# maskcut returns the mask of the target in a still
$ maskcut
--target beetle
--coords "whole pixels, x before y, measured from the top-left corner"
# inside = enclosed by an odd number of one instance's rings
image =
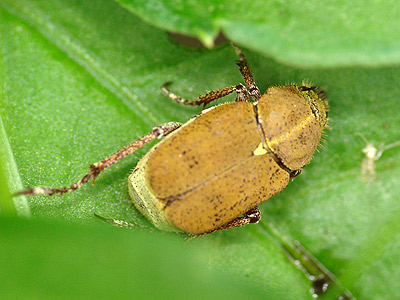
[[[218,105],[204,110],[186,123],[170,122],[153,128],[152,132],[145,135],[103,160],[90,165],[88,173],[79,181],[67,187],[58,188],[36,187],[26,189],[16,193],[30,195],[42,194],[53,195],[74,191],[90,180],[94,181],[102,171],[151,141],[165,137],[152,148],[139,162],[129,177],[129,193],[135,206],[160,230],[183,232],[191,234],[202,234],[258,222],[261,216],[258,205],[284,189],[292,178],[298,175],[303,167],[309,163],[320,141],[322,133],[328,122],[328,108],[325,94],[318,88],[304,83],[300,85],[272,86],[262,96],[255,83],[251,70],[243,53],[236,45],[232,44],[239,58],[237,62],[245,83],[230,86],[226,88],[209,92],[193,100],[189,101],[174,94],[168,88],[169,82],[163,85],[162,92],[168,97],[182,104],[205,106],[215,100],[236,92],[236,98],[234,102]]]

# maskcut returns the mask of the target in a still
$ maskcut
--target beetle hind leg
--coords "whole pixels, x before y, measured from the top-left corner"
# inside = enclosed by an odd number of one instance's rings
[[[62,194],[76,190],[93,179],[94,183],[99,174],[105,169],[111,166],[117,162],[153,140],[167,135],[180,127],[183,124],[176,122],[170,122],[153,128],[152,132],[145,135],[136,140],[127,146],[114,153],[103,160],[90,165],[88,173],[82,177],[79,181],[67,187],[55,188],[50,188],[41,186],[29,188],[16,192],[13,196],[24,195],[34,195],[45,194],[51,196],[55,194]]]

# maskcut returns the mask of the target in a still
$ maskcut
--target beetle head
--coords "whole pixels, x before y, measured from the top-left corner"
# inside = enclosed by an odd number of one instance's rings
[[[315,86],[311,86],[304,84],[300,86],[299,85],[298,89],[302,97],[308,101],[312,110],[312,111],[316,118],[319,124],[322,129],[327,126],[328,118],[328,103],[326,99],[325,93],[319,88]]]

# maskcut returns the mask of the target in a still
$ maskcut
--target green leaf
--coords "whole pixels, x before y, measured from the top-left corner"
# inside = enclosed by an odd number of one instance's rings
[[[190,98],[209,90],[225,87],[243,81],[234,63],[237,56],[229,45],[213,50],[192,50],[173,43],[166,33],[145,23],[113,2],[41,1],[5,0],[0,3],[0,50],[1,98],[0,113],[4,129],[0,130],[1,149],[9,163],[5,167],[12,193],[23,186],[64,186],[76,181],[86,172],[88,164],[98,161],[151,130],[155,126],[168,121],[185,121],[200,112],[200,108],[184,107],[164,98],[159,91],[164,82],[173,81],[172,89],[178,94]],[[372,182],[362,182],[361,167],[365,142],[354,133],[361,133],[377,147],[382,143],[386,145],[399,141],[399,89],[400,67],[373,69],[351,68],[333,70],[288,68],[244,48],[260,89],[264,90],[269,86],[308,79],[326,90],[330,104],[330,126],[320,151],[309,166],[280,194],[260,206],[264,216],[261,224],[219,232],[179,245],[180,250],[190,247],[202,252],[203,258],[193,258],[214,272],[223,269],[249,287],[257,285],[263,295],[269,295],[270,299],[308,299],[310,285],[304,275],[291,264],[276,241],[265,229],[272,227],[279,231],[278,240],[298,240],[341,280],[342,284],[360,299],[392,299],[399,289],[399,226],[398,177],[400,166],[400,148],[387,149],[375,163],[376,174]],[[39,234],[48,225],[36,225],[13,219],[1,220],[2,245],[11,245],[4,250],[12,253],[19,249],[18,256],[28,262],[34,249],[55,234],[71,236],[70,246],[78,239],[90,241],[73,255],[68,257],[60,240],[47,243],[43,258],[34,255],[29,265],[9,263],[22,271],[16,282],[24,281],[24,275],[34,273],[33,263],[39,265],[48,255],[54,261],[59,260],[59,271],[81,254],[83,260],[96,252],[103,240],[114,252],[103,259],[121,260],[140,251],[130,246],[149,240],[176,240],[174,236],[113,230],[103,226],[102,230],[76,229],[99,223],[94,214],[134,222],[140,227],[153,228],[130,204],[127,189],[127,177],[134,166],[151,145],[149,145],[104,172],[97,180],[95,186],[88,185],[73,193],[58,197],[39,196],[28,199],[33,219],[51,219],[48,236]],[[111,282],[117,283],[120,278],[139,278],[142,269],[125,267]],[[108,282],[109,278],[90,264],[75,265],[77,274],[99,273],[99,277]],[[182,255],[180,251],[168,253],[167,265]],[[158,274],[154,272],[146,275],[145,281],[155,285]],[[23,233],[31,226],[36,228],[30,232],[31,243]],[[164,264],[153,251],[148,257],[155,256],[158,264]],[[97,286],[88,283],[88,290],[94,293]],[[228,289],[231,281],[224,281],[220,285]],[[68,289],[61,291],[54,288],[67,298]],[[59,275],[64,278],[72,275],[68,271]],[[193,280],[193,284],[201,286],[205,282]],[[156,249],[163,249],[165,244],[155,244]],[[96,240],[94,250],[87,245]],[[196,274],[196,266],[186,271]],[[77,223],[72,229],[66,222]],[[19,215],[24,209],[16,205]],[[34,283],[44,289],[39,280]],[[76,277],[83,281],[88,276]],[[45,270],[36,277],[45,276]],[[112,275],[112,267],[106,267]],[[121,293],[132,291],[125,288]]]
[[[22,184],[14,158],[11,147],[8,140],[0,114],[0,215],[7,216],[13,216],[17,215],[26,217],[30,216],[30,209],[26,197],[18,197],[13,199],[10,194],[9,187],[15,190],[22,188]]]
[[[223,32],[228,38],[244,46],[274,58],[287,64],[303,66],[345,66],[364,65],[371,66],[388,65],[400,62],[400,5],[398,1],[394,0],[382,2],[373,0],[361,1],[325,1],[315,0],[307,1],[291,0],[285,1],[275,0],[265,1],[261,0],[243,1],[220,0],[196,1],[141,0],[117,0],[124,6],[148,22],[166,30],[194,36],[200,39],[206,46],[211,47],[219,31]]]

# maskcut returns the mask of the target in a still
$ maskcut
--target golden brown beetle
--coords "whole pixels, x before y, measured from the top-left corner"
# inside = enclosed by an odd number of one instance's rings
[[[261,216],[257,205],[283,190],[287,185],[290,178],[296,176],[305,165],[309,163],[321,139],[321,134],[327,123],[327,103],[324,95],[318,88],[305,85],[298,86],[294,85],[271,87],[261,96],[246,60],[240,49],[234,46],[240,59],[237,63],[248,89],[241,84],[210,92],[192,101],[188,101],[170,92],[165,84],[162,89],[165,95],[178,102],[190,105],[204,105],[234,92],[238,93],[234,103],[227,103],[207,109],[184,124],[172,122],[156,127],[149,133],[107,158],[90,166],[90,171],[78,182],[68,187],[56,188],[36,187],[21,191],[17,194],[46,194],[51,195],[75,190],[91,179],[95,180],[100,172],[154,139],[165,137],[142,158],[129,178],[129,192],[136,207],[161,230],[181,231],[193,234],[201,234],[258,222]],[[254,101],[250,103],[249,94]]]

